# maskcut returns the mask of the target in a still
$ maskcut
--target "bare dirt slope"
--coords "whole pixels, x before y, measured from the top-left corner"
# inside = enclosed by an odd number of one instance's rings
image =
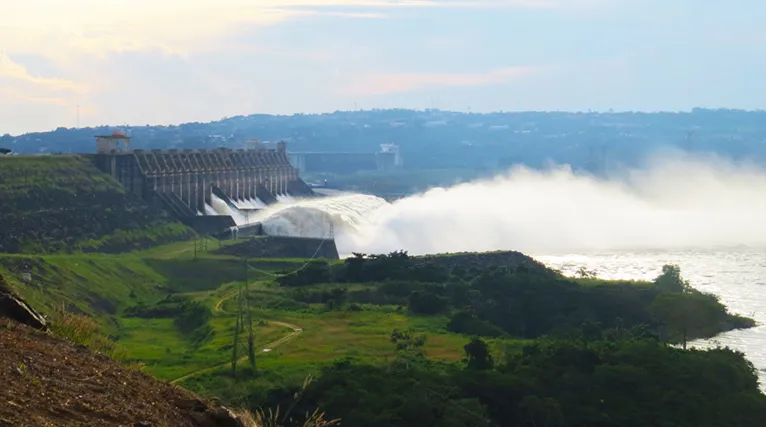
[[[0,317],[0,426],[25,426],[34,427],[57,426],[108,426],[197,427],[242,426],[226,409],[209,406],[184,389],[160,382],[143,373],[129,369],[115,361],[52,335]]]

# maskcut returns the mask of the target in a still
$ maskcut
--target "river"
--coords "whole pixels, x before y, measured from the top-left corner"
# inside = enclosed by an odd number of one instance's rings
[[[676,264],[680,266],[682,275],[696,289],[718,295],[731,312],[755,319],[759,324],[754,328],[727,332],[709,340],[696,341],[690,344],[699,348],[725,346],[743,352],[758,370],[762,389],[766,390],[766,250],[738,249],[720,250],[615,252],[557,255],[536,255],[536,259],[553,268],[561,270],[566,275],[573,276],[578,268],[584,267],[595,272],[599,278],[614,279],[652,280],[658,275],[664,264]]]

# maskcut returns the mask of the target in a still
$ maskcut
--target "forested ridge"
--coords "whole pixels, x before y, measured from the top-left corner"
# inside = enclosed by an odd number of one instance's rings
[[[94,136],[122,128],[133,136],[132,147],[145,149],[243,147],[243,143],[253,138],[269,141],[286,140],[290,151],[375,152],[383,142],[400,145],[407,169],[493,169],[521,163],[536,167],[545,165],[547,161],[570,164],[576,168],[597,171],[610,164],[634,164],[641,161],[644,155],[659,147],[674,147],[694,151],[719,153],[727,157],[753,159],[760,162],[766,160],[766,151],[762,143],[766,138],[766,112],[719,109],[697,109],[687,112],[632,112],[610,113],[582,112],[527,112],[474,114],[434,110],[423,111],[393,109],[282,116],[263,114],[231,117],[208,123],[190,123],[168,126],[153,126],[138,124],[75,129],[59,128],[51,132],[0,136],[0,146],[21,153],[90,153],[95,151]]]

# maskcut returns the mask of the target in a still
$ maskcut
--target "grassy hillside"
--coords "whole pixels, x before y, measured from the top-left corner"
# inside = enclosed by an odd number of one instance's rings
[[[62,304],[70,311],[97,317],[103,333],[109,335],[121,348],[118,352],[125,361],[143,363],[147,372],[162,379],[171,380],[224,364],[230,359],[235,319],[233,300],[236,288],[248,279],[257,329],[255,343],[261,350],[293,332],[289,325],[296,325],[302,330],[281,348],[258,356],[264,366],[273,366],[278,372],[292,372],[297,382],[323,364],[343,356],[359,356],[382,362],[393,356],[387,337],[391,329],[414,327],[436,333],[427,346],[430,355],[439,360],[459,360],[464,339],[445,330],[446,318],[410,318],[392,306],[374,308],[364,314],[325,310],[323,304],[307,304],[294,300],[290,290],[273,286],[277,274],[297,270],[306,263],[304,259],[254,259],[248,261],[247,272],[243,260],[233,256],[213,253],[238,243],[210,241],[209,252],[195,251],[195,242],[181,242],[125,254],[102,254],[0,255],[0,273],[11,286],[32,305],[44,313],[55,317]],[[212,314],[203,325],[191,331],[181,330],[176,320],[183,310],[180,306],[186,303],[198,304]]]
[[[97,169],[85,158],[78,156],[23,156],[19,157],[0,157],[0,253],[51,253],[76,251],[91,252],[123,252],[189,238],[194,234],[190,229],[172,219],[162,210],[151,207],[125,189],[117,182]]]
[[[268,258],[243,259],[220,250],[238,243],[210,241],[202,252],[194,242],[181,242],[123,254],[0,255],[0,272],[17,292],[60,324],[63,318],[72,337],[76,324],[60,313],[60,305],[95,317],[116,347],[105,346],[110,354],[153,375],[237,407],[293,407],[292,399],[305,399],[295,409],[301,414],[319,407],[353,425],[397,426],[434,425],[535,425],[526,418],[535,407],[563,414],[572,422],[546,425],[644,426],[669,415],[677,426],[692,411],[679,403],[684,413],[668,413],[663,405],[684,394],[716,414],[715,423],[738,412],[712,405],[722,392],[734,407],[751,399],[752,408],[742,412],[742,426],[760,426],[766,401],[758,396],[757,377],[742,355],[722,350],[707,352],[683,351],[666,344],[753,324],[731,315],[713,296],[699,293],[682,280],[678,268],[669,268],[653,283],[607,282],[592,278],[570,280],[518,253],[463,254],[430,258],[410,257],[405,253],[354,257],[341,261]],[[476,418],[468,420],[454,407],[466,407]],[[595,422],[603,411],[615,421]],[[253,324],[252,348],[248,346],[248,324]],[[607,407],[596,403],[604,396],[609,396]],[[632,422],[630,414],[645,414]],[[317,383],[303,382],[312,375]]]

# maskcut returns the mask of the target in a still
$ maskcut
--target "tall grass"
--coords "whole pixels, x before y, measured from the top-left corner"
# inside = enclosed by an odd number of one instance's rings
[[[105,355],[116,360],[121,360],[125,358],[126,354],[126,350],[107,336],[101,332],[99,324],[95,318],[85,315],[73,313],[68,311],[65,304],[62,303],[55,306],[54,310],[49,317],[51,330],[57,335],[70,341],[88,347],[94,351]]]
[[[280,416],[280,409],[278,405],[276,410],[269,409],[266,411],[258,410],[253,414],[248,414],[250,417],[247,422],[242,422],[249,427],[282,427],[286,426],[288,421],[292,425],[299,425],[302,427],[327,427],[341,424],[339,419],[326,420],[326,414],[317,409],[311,414],[307,413],[305,421],[296,423],[293,419],[286,419],[288,415]]]
[[[326,413],[317,408],[311,413],[306,413],[303,421],[294,419],[291,414],[306,390],[314,378],[310,375],[305,378],[302,386],[300,390],[294,394],[292,403],[283,415],[280,412],[280,405],[273,410],[270,407],[268,410],[258,409],[252,416],[252,427],[284,427],[288,425],[292,426],[311,427],[328,427],[340,424],[341,419],[326,419]]]

